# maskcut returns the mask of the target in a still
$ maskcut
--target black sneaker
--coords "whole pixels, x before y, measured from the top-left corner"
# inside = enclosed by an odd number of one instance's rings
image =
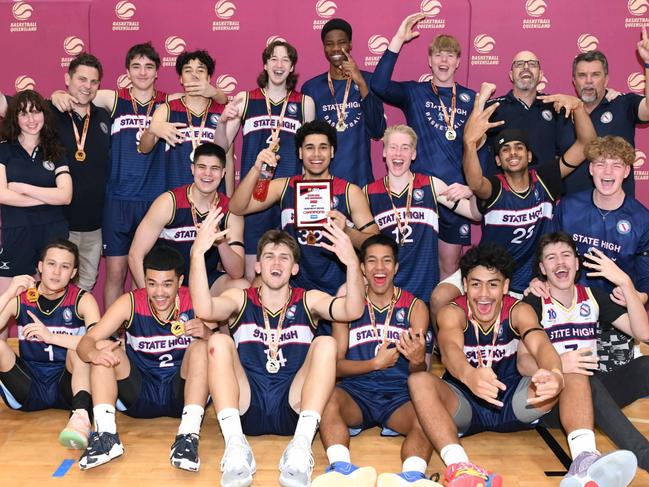
[[[117,433],[100,432],[102,433],[93,432],[90,436],[86,450],[82,455],[79,461],[79,466],[82,471],[102,465],[122,455],[124,450]]]
[[[198,455],[199,437],[198,435],[192,433],[190,434],[181,434],[177,435],[171,448],[170,457],[170,462],[174,467],[195,472],[199,470],[200,466],[200,459]]]

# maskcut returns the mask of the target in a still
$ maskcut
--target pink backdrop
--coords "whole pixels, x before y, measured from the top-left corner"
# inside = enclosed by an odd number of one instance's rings
[[[426,12],[427,18],[418,25],[422,36],[405,46],[395,73],[396,79],[422,79],[429,74],[426,55],[428,42],[436,33],[445,32],[458,36],[464,50],[457,80],[477,90],[482,80],[496,82],[498,95],[511,89],[508,74],[511,59],[517,50],[528,49],[535,51],[541,60],[545,77],[543,91],[573,93],[571,81],[571,61],[579,52],[598,48],[608,54],[610,65],[610,85],[620,91],[643,92],[645,82],[643,67],[637,56],[635,46],[640,37],[640,27],[649,25],[649,0],[405,0],[397,2],[389,0],[197,0],[189,2],[174,0],[38,0],[16,1],[0,0],[0,45],[5,46],[0,90],[9,93],[32,86],[46,95],[63,86],[63,75],[71,57],[85,49],[97,54],[105,67],[103,87],[125,86],[124,54],[131,44],[151,40],[163,59],[159,77],[159,88],[172,92],[180,89],[174,67],[175,57],[185,49],[207,48],[216,60],[215,82],[230,95],[252,87],[261,68],[260,53],[267,42],[279,36],[295,45],[300,53],[297,68],[301,82],[326,70],[320,38],[320,28],[329,18],[338,17],[346,18],[354,27],[352,55],[362,69],[372,70],[403,17],[415,11]],[[649,206],[649,166],[645,164],[649,141],[644,127],[638,129],[635,168],[639,200]],[[385,173],[379,146],[376,142],[374,165],[376,177]],[[389,124],[404,120],[399,111],[386,107]]]

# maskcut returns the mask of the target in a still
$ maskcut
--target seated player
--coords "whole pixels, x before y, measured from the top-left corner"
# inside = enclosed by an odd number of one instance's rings
[[[225,173],[225,153],[222,148],[208,141],[197,148],[191,166],[194,182],[163,193],[154,202],[139,225],[129,252],[129,265],[137,287],[143,288],[145,284],[142,262],[144,257],[157,242],[176,248],[182,254],[185,264],[183,275],[188,276],[190,250],[196,234],[196,228],[214,205],[219,207],[225,216],[222,221],[222,230],[228,230],[227,235],[205,254],[208,273],[208,281],[213,295],[217,295],[229,287],[247,288],[250,284],[242,278],[244,269],[243,250],[243,217],[229,213],[229,198],[217,190]],[[225,272],[218,269],[220,263]]]
[[[482,244],[471,248],[461,259],[460,265],[466,293],[441,309],[438,315],[438,341],[446,372],[442,379],[426,372],[412,373],[408,380],[411,397],[420,423],[425,433],[447,466],[445,481],[448,486],[473,486],[498,487],[502,485],[502,478],[470,463],[467,455],[457,438],[483,431],[507,432],[530,428],[555,404],[563,387],[561,361],[545,333],[540,333],[541,329],[533,309],[508,295],[509,283],[515,267],[514,260],[503,248],[493,244]],[[522,377],[516,367],[516,351],[519,340],[524,340],[526,347],[540,366],[532,377]]]
[[[91,406],[90,385],[90,367],[79,358],[76,349],[87,327],[97,322],[100,317],[99,308],[92,294],[77,287],[72,281],[77,272],[79,259],[77,246],[66,239],[57,239],[43,247],[38,265],[41,280],[37,285],[29,276],[18,276],[13,279],[9,291],[16,299],[9,300],[0,314],[0,330],[5,327],[11,318],[15,318],[18,325],[19,357],[5,341],[0,341],[0,394],[10,408],[25,411],[32,411],[52,408],[72,410],[68,424],[58,437],[61,444],[73,448],[83,449],[87,446],[90,429]]]
[[[376,426],[385,426],[406,436],[402,446],[403,471],[399,474],[381,474],[378,483],[379,487],[416,485],[422,487],[440,485],[425,479],[425,472],[432,453],[432,446],[424,434],[417,420],[407,387],[407,379],[410,372],[425,371],[425,335],[428,328],[428,314],[425,304],[409,292],[394,286],[394,277],[397,272],[399,247],[392,237],[380,233],[367,238],[360,249],[361,269],[367,281],[364,315],[351,323],[339,322],[333,324],[333,335],[338,345],[337,377],[342,377],[324,411],[320,427],[320,435],[330,463],[326,473],[315,480],[312,486],[339,486],[374,487],[377,474],[372,467],[359,468],[352,464],[350,459],[348,427],[367,429]]]
[[[649,442],[628,420],[620,408],[647,394],[647,379],[649,358],[641,357],[611,373],[598,372],[598,348],[605,356],[608,352],[602,339],[615,329],[644,341],[649,340],[649,321],[640,296],[629,276],[604,254],[595,248],[585,255],[584,269],[589,277],[603,276],[620,289],[627,307],[618,305],[604,289],[577,284],[580,265],[575,243],[571,236],[561,231],[542,236],[537,253],[539,276],[546,290],[544,298],[529,294],[523,299],[534,307],[540,321],[560,355],[566,380],[566,393],[571,381],[586,381],[586,386],[570,400],[562,394],[560,400],[560,418],[565,430],[571,431],[564,422],[565,417],[579,411],[579,417],[590,419],[588,427],[592,431],[593,407],[595,412],[594,423],[620,447],[629,449],[636,455],[639,465],[646,470],[649,460]],[[583,457],[589,466],[595,447],[593,433],[583,432],[582,438],[587,437],[589,450]],[[588,412],[576,407],[585,396],[588,400]],[[519,353],[519,370],[526,366],[525,353]],[[557,423],[552,414],[544,421],[553,426]],[[572,458],[576,456],[568,435]],[[633,472],[628,468],[628,478],[632,479]]]
[[[311,446],[321,416],[335,384],[336,345],[334,338],[325,336],[313,338],[320,319],[335,321],[353,321],[361,316],[363,309],[363,282],[357,258],[349,238],[335,224],[327,224],[323,231],[322,247],[335,254],[346,268],[347,296],[335,298],[321,291],[290,287],[289,279],[299,271],[300,247],[285,231],[273,230],[266,232],[259,241],[256,272],[260,274],[261,286],[244,290],[230,288],[217,298],[210,297],[203,254],[212,246],[217,230],[215,213],[211,212],[201,226],[192,249],[190,288],[197,315],[207,321],[228,321],[231,335],[215,334],[209,340],[208,373],[210,390],[225,443],[225,450],[221,464],[221,487],[239,487],[251,485],[256,468],[255,459],[244,435],[280,434],[294,436],[281,457],[279,484],[285,487],[309,487],[314,463]]]
[[[345,267],[327,248],[320,245],[324,234],[319,230],[305,230],[295,228],[295,182],[306,180],[321,180],[326,179],[332,181],[332,199],[331,210],[328,215],[332,222],[347,234],[357,249],[368,236],[379,232],[362,191],[359,187],[344,180],[330,175],[329,167],[336,148],[336,130],[325,121],[316,120],[304,124],[298,130],[295,137],[295,145],[298,149],[298,156],[303,161],[304,175],[272,179],[268,187],[268,193],[263,202],[253,198],[253,191],[260,175],[262,164],[273,166],[281,162],[278,155],[270,149],[264,149],[259,153],[253,166],[239,185],[230,202],[230,208],[233,213],[243,215],[258,212],[279,203],[281,211],[281,228],[293,236],[298,243],[303,257],[301,263],[299,273],[292,279],[295,285],[308,289],[318,289],[334,295],[345,280]]]
[[[207,338],[211,332],[201,321],[195,318],[188,289],[182,286],[184,262],[177,250],[163,245],[151,250],[144,259],[145,288],[124,294],[114,302],[101,319],[84,337],[78,347],[80,358],[92,364],[91,376],[95,430],[91,435],[87,449],[80,458],[79,467],[84,470],[102,465],[123,454],[124,449],[116,430],[115,408],[132,417],[151,418],[163,416],[182,417],[177,435],[171,449],[170,460],[172,465],[185,470],[198,471],[200,464],[198,453],[199,434],[207,397]],[[125,323],[126,329],[126,351],[116,342],[101,350],[96,344],[111,337]]]

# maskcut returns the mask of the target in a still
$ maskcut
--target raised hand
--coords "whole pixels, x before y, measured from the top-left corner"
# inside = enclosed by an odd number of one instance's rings
[[[572,373],[584,375],[593,375],[592,371],[598,369],[598,360],[596,351],[590,348],[580,348],[582,349],[573,350],[566,352],[560,355],[562,367],[564,373]]]
[[[73,111],[74,105],[79,103],[77,99],[68,93],[63,91],[57,91],[52,94],[51,99],[52,104],[60,111],[62,112]]]
[[[394,37],[399,39],[403,43],[409,42],[420,35],[420,31],[413,30],[415,26],[418,22],[426,17],[425,15],[420,12],[418,12],[408,16],[403,20],[398,29]]]
[[[503,125],[505,121],[499,121],[489,122],[490,118],[498,107],[500,103],[494,103],[485,109],[485,103],[489,97],[495,90],[495,85],[490,83],[483,83],[479,94],[475,96],[474,106],[470,116],[465,124],[463,137],[466,144],[470,144],[477,145],[481,143],[482,139],[490,129]]]
[[[647,34],[647,28],[643,26],[641,34],[641,40],[637,44],[637,49],[638,53],[644,62],[645,64],[649,63],[649,38]]]
[[[563,378],[560,374],[543,369],[538,369],[536,373],[530,378],[533,385],[533,390],[535,394],[535,397],[528,399],[526,404],[533,405],[540,404],[556,398],[563,388],[564,384]]]
[[[219,222],[223,219],[224,215],[220,207],[214,205],[210,210],[206,218],[201,223],[197,229],[197,233],[191,251],[193,253],[197,252],[203,254],[211,248],[217,240],[222,238],[229,232],[229,228],[219,232]]]
[[[347,78],[349,78],[357,84],[359,84],[362,80],[362,74],[358,66],[353,58],[349,52],[348,52],[342,47],[342,51],[346,59],[340,64],[339,68],[343,75]]]
[[[52,342],[53,336],[52,332],[42,323],[38,317],[28,310],[27,313],[33,321],[29,324],[23,327],[23,335],[27,340],[40,341],[48,344]]]
[[[570,95],[560,94],[553,95],[543,95],[536,97],[545,103],[552,103],[556,113],[560,113],[561,109],[566,109],[565,118],[569,118],[573,112],[583,105],[583,102],[578,98]]]
[[[167,144],[173,147],[177,144],[182,143],[185,139],[185,135],[179,130],[188,126],[187,124],[179,122],[174,123],[170,122],[152,120],[149,130],[152,134],[161,139],[165,140]]]
[[[465,382],[466,386],[477,396],[489,403],[499,407],[503,407],[503,403],[497,399],[499,392],[506,390],[506,385],[498,380],[494,371],[489,367],[480,367],[478,368],[473,368],[470,373]]]
[[[354,265],[354,264],[358,265],[358,259],[355,251],[350,239],[343,230],[330,221],[324,227],[322,231],[323,237],[329,240],[331,244],[324,241],[324,239],[320,242],[320,246],[336,255],[342,264],[346,266]]]
[[[397,349],[401,355],[402,355],[410,362],[418,364],[425,362],[425,338],[424,334],[418,334],[411,328],[410,330],[406,330],[402,332],[400,339],[397,343]]]

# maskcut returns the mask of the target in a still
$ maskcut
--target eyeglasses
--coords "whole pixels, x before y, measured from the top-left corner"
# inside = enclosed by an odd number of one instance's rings
[[[512,63],[512,68],[522,68],[526,65],[526,63],[529,68],[537,68],[540,66],[540,62],[537,60],[517,60]]]

